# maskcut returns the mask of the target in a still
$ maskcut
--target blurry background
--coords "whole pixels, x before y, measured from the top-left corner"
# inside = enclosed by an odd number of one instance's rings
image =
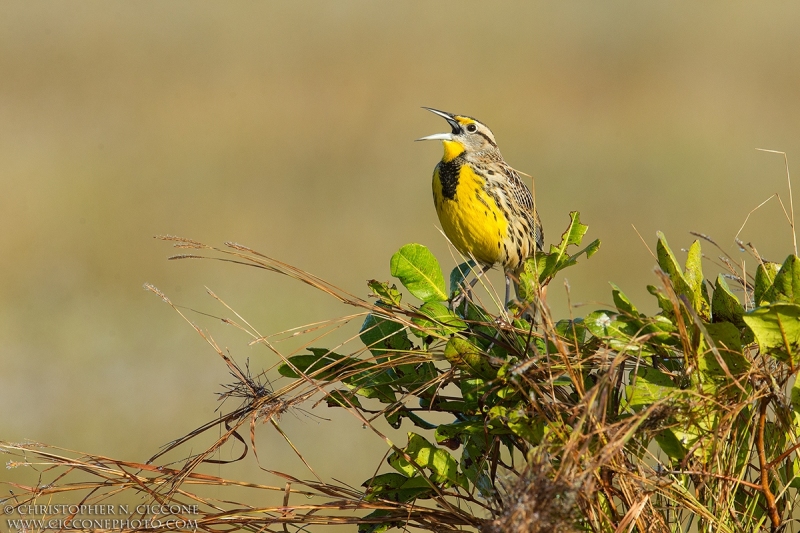
[[[173,249],[153,235],[177,234],[217,245],[232,239],[316,274],[364,297],[367,278],[389,279],[389,256],[406,242],[429,245],[449,272],[453,264],[433,209],[429,177],[442,152],[439,143],[414,143],[412,139],[446,130],[445,122],[419,108],[429,106],[477,117],[493,128],[507,162],[536,178],[536,193],[548,243],[557,241],[574,209],[604,243],[596,257],[568,271],[573,302],[588,302],[574,312],[582,316],[610,299],[609,281],[616,281],[643,310],[656,309],[644,286],[655,281],[654,262],[630,224],[654,247],[656,230],[663,230],[681,259],[692,230],[711,234],[733,257],[744,258],[732,240],[750,210],[778,190],[789,206],[783,158],[754,148],[787,150],[792,170],[800,163],[800,6],[789,4],[548,3],[342,2],[48,2],[24,0],[0,4],[0,418],[0,440],[30,439],[129,460],[144,460],[161,445],[213,418],[220,384],[231,380],[218,357],[178,315],[141,286],[151,281],[179,304],[216,315],[229,314],[204,293],[207,285],[265,334],[351,312],[331,299],[276,275],[217,262],[166,262]],[[300,413],[285,415],[281,425],[321,472],[358,484],[370,475],[386,446],[350,417],[317,408],[331,423]],[[754,214],[742,235],[768,258],[780,261],[791,251],[791,232],[775,200]],[[239,359],[257,369],[274,364],[276,357],[213,319],[189,313]],[[298,470],[288,447],[266,431],[260,455],[267,466]],[[556,316],[567,316],[562,279],[549,292]]]

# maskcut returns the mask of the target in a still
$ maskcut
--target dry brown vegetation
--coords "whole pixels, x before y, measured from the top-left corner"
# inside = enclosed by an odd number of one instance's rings
[[[224,362],[233,378],[220,397],[240,404],[167,446],[144,464],[78,453],[36,443],[2,445],[12,467],[31,466],[41,473],[37,485],[8,484],[13,494],[4,502],[17,505],[78,495],[80,502],[95,503],[125,499],[197,507],[197,515],[174,514],[173,519],[195,520],[198,530],[290,531],[310,526],[358,525],[360,532],[379,532],[395,527],[411,530],[450,531],[793,531],[797,503],[800,394],[795,384],[798,361],[800,260],[792,254],[781,266],[761,261],[754,276],[737,270],[723,254],[720,264],[732,267],[712,285],[703,279],[699,241],[692,246],[682,269],[662,236],[656,246],[661,286],[650,288],[662,310],[652,317],[641,313],[616,286],[613,292],[616,309],[596,311],[583,318],[552,319],[543,292],[556,273],[598,249],[598,241],[573,254],[587,229],[574,213],[559,245],[529,261],[520,281],[519,302],[491,314],[492,289],[486,305],[473,290],[462,298],[471,263],[454,268],[448,292],[437,260],[421,245],[406,245],[392,259],[392,272],[422,304],[403,303],[404,294],[390,283],[370,281],[373,299],[362,299],[310,274],[233,242],[219,249],[189,239],[164,237],[186,252],[173,259],[214,258],[279,273],[321,290],[356,310],[352,315],[278,334],[306,337],[302,349],[287,354],[209,290],[229,316],[223,320],[280,358],[279,368],[254,370],[240,364],[157,288],[146,286],[183,316]],[[375,473],[358,488],[318,475],[279,424],[287,412],[324,408],[347,411],[386,444],[386,455],[375,458]],[[266,423],[298,453],[312,479],[274,465],[259,450],[256,427]],[[210,475],[202,465],[221,465],[244,458],[255,454],[259,467],[285,483],[271,486]],[[282,495],[278,504],[261,506],[225,498],[226,487],[247,487],[259,502]],[[335,348],[317,348],[330,332],[363,321],[360,331]],[[408,443],[395,443],[384,428],[409,428]],[[217,452],[232,442],[242,450],[238,457],[223,461]],[[730,292],[726,279],[743,287],[744,304]]]

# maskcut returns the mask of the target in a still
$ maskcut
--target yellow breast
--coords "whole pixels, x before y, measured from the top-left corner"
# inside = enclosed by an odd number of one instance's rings
[[[497,206],[493,198],[484,191],[484,178],[476,174],[467,163],[454,168],[452,159],[437,166],[433,178],[433,192],[437,213],[444,232],[456,248],[464,255],[472,255],[481,263],[489,265],[503,262],[506,255],[504,243],[507,233],[508,223],[506,218]]]

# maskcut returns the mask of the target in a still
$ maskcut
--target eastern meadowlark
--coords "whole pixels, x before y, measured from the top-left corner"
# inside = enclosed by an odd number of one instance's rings
[[[509,279],[519,273],[525,259],[542,249],[544,234],[531,192],[514,169],[505,162],[498,148],[491,130],[485,125],[471,117],[425,108],[448,121],[452,131],[428,136],[417,140],[442,140],[445,153],[433,172],[433,194],[436,210],[444,232],[459,252],[476,260],[485,271],[497,264],[501,264],[506,274],[506,304],[509,299]]]

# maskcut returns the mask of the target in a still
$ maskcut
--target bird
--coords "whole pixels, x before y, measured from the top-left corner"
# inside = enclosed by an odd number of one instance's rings
[[[524,267],[525,260],[544,248],[544,233],[532,193],[515,170],[505,162],[491,130],[475,118],[423,107],[427,110],[445,119],[451,128],[450,132],[433,134],[416,140],[442,140],[445,153],[434,169],[432,184],[434,204],[444,233],[459,252],[474,259],[481,267],[478,277],[496,265],[501,265],[506,275],[506,306],[510,299],[510,286]]]

